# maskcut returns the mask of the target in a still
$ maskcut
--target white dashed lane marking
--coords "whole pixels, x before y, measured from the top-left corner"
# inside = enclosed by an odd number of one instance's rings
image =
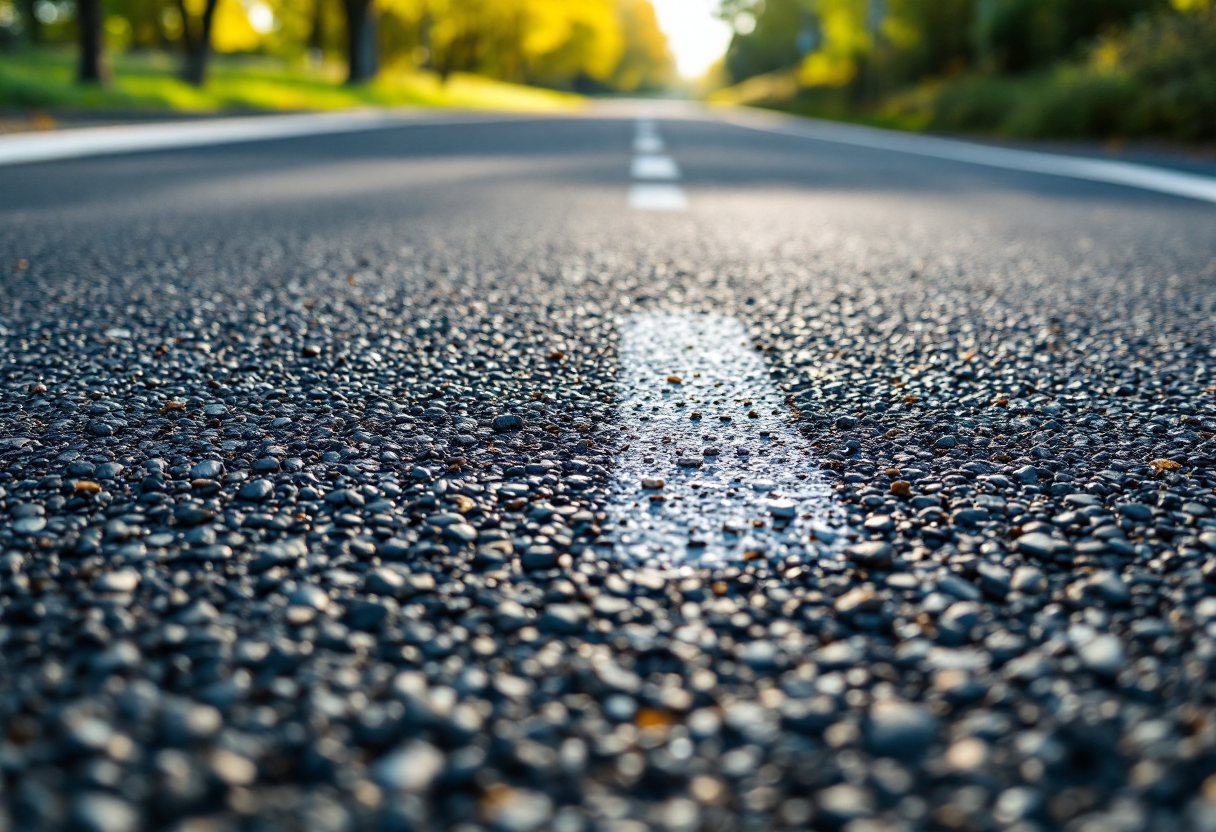
[[[620,420],[624,428],[611,491],[610,522],[619,559],[656,566],[718,562],[755,558],[804,562],[828,551],[844,518],[807,442],[791,422],[792,416],[738,319],[716,315],[647,313],[629,316],[620,321]]]
[[[663,152],[665,148],[662,139],[656,135],[639,135],[635,137],[633,148],[635,153],[642,154],[658,154]]]
[[[634,179],[649,180],[678,180],[680,175],[678,167],[670,156],[664,155],[635,155],[632,161],[631,174]]]
[[[630,208],[638,210],[663,211],[683,211],[688,209],[688,202],[685,192],[679,186],[670,184],[660,184],[638,183],[632,185],[629,192],[628,203]]]
[[[634,147],[635,154],[631,164],[631,176],[635,181],[629,190],[628,201],[629,207],[636,210],[657,211],[683,211],[688,209],[688,199],[683,189],[673,183],[680,179],[680,171],[675,161],[671,156],[663,154],[664,145],[655,122],[648,119],[641,119],[636,124]]]

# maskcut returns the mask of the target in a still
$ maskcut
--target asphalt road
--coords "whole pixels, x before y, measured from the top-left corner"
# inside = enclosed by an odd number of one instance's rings
[[[459,830],[630,832],[643,829],[1216,830],[1216,205],[1137,190],[811,140],[662,111],[649,126],[630,117],[536,118],[402,128],[12,166],[0,174],[0,831]],[[634,140],[657,137],[679,176],[686,211],[630,208]]]

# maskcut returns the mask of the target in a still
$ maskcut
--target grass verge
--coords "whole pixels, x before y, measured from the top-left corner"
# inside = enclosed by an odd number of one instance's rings
[[[133,110],[209,112],[235,110],[334,110],[365,106],[415,106],[528,111],[559,111],[577,108],[583,99],[572,94],[500,82],[471,75],[453,75],[444,84],[436,74],[421,71],[386,69],[375,82],[351,88],[342,84],[343,71],[340,66],[307,67],[290,65],[268,59],[216,56],[206,86],[197,89],[177,78],[177,63],[167,55],[121,55],[113,58],[111,83],[101,87],[74,83],[74,59],[70,52],[30,50],[0,55],[0,108],[12,110]]]

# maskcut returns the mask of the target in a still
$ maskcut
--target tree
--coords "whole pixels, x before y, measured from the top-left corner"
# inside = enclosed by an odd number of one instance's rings
[[[656,90],[666,85],[671,79],[673,71],[673,61],[664,35],[659,27],[653,7],[648,0],[620,0],[620,12],[624,30],[624,50],[612,77],[612,85],[615,89],[627,92]]]
[[[525,39],[525,55],[529,68],[529,80],[556,87],[580,86],[591,89],[608,83],[620,61],[625,49],[625,29],[618,4],[612,0],[581,0],[577,3],[564,3],[557,0],[532,3],[533,20]]]
[[[17,5],[20,11],[23,29],[27,32],[30,43],[40,46],[44,41],[43,25],[36,12],[36,0],[18,0]]]
[[[797,41],[807,15],[802,0],[769,0],[765,2],[750,0],[735,0],[724,4],[722,13],[736,22],[736,32],[731,41],[725,59],[725,66],[732,79],[738,81],[765,73],[796,66],[803,57]],[[750,29],[746,30],[738,28],[739,18],[747,19]]]
[[[324,0],[313,0],[312,13],[309,30],[308,46],[314,56],[319,57],[324,53],[326,31],[325,30],[325,7]]]
[[[358,84],[372,80],[378,72],[378,51],[375,0],[343,0],[347,27],[348,84]]]
[[[192,15],[187,5],[187,0],[177,0],[181,17],[182,41],[185,52],[185,59],[182,76],[186,82],[200,88],[205,83],[211,44],[213,22],[218,0],[204,0],[200,15]]]
[[[104,37],[102,0],[77,0],[77,24],[79,43],[79,58],[77,78],[80,83],[100,84],[106,80],[106,70],[104,64]]]

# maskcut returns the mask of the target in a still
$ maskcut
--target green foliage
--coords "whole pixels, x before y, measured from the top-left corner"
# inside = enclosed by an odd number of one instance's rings
[[[755,23],[750,32],[737,32],[730,44],[725,60],[726,71],[734,80],[742,80],[758,75],[794,66],[801,60],[803,53],[799,48],[798,37],[805,23],[809,22],[809,7],[801,0],[761,0],[753,3],[736,3],[730,8],[732,19],[737,21],[742,18]]]
[[[963,77],[940,87],[934,95],[899,99],[893,104],[894,109],[928,112],[930,124],[936,128],[951,131],[965,131],[999,133],[1016,105],[1019,90],[1027,83],[990,75],[977,75]]]
[[[1146,93],[1126,115],[1125,128],[1128,133],[1143,135],[1162,133],[1189,140],[1216,139],[1216,6],[1186,15],[1169,15],[1142,21],[1124,37],[1097,49],[1092,63],[1100,65],[1112,61],[1123,68],[1134,82]]]
[[[1135,101],[1139,90],[1122,74],[1100,74],[1070,69],[1046,75],[1011,78],[988,75],[968,77],[943,85],[927,102],[929,112],[928,125],[937,130],[1001,134],[1023,138],[1079,138],[1119,134],[1124,114]]]
[[[608,84],[611,88],[627,92],[648,92],[662,89],[672,80],[674,65],[665,37],[659,28],[653,7],[648,0],[622,0],[620,5],[624,32],[624,50]]]
[[[928,100],[928,124],[936,129],[990,132],[1025,138],[1115,136],[1137,137],[1162,136],[1188,141],[1216,139],[1216,9],[1189,14],[1167,13],[1141,19],[1126,33],[1104,39],[1092,49],[1084,61],[1032,76],[1010,77],[987,75],[969,76],[941,85]]]
[[[585,88],[630,90],[661,83],[670,71],[672,62],[648,0],[380,0],[383,28],[381,51],[387,62],[412,63],[420,61],[445,76],[454,72],[468,72],[504,80],[563,89]]]
[[[468,75],[455,75],[444,84],[434,73],[409,70],[386,71],[374,84],[358,87],[341,86],[342,68],[336,64],[316,69],[289,66],[273,59],[221,58],[216,61],[208,84],[202,90],[180,81],[175,62],[165,55],[146,54],[119,56],[114,63],[114,83],[109,87],[83,86],[73,83],[73,57],[69,51],[25,50],[17,54],[0,56],[0,107],[29,108],[179,110],[183,111],[341,109],[359,106],[425,106],[500,109],[530,111],[559,111],[579,107],[580,98],[569,94],[511,84]]]
[[[973,55],[976,0],[889,0],[889,16],[884,26],[888,48],[884,50],[888,76],[897,83],[906,79],[951,74],[968,65]]]
[[[956,132],[980,132],[1026,138],[1164,136],[1184,140],[1216,140],[1216,6],[1206,0],[862,0],[726,0],[723,15],[754,14],[755,30],[734,36],[726,67],[738,83],[715,96],[719,100],[755,104],[822,116]],[[806,31],[808,13],[819,23],[817,47],[804,57],[796,54],[796,31]],[[872,17],[875,7],[886,10],[880,22]]]
[[[1124,114],[1133,106],[1142,90],[1122,74],[1098,74],[1084,71],[1064,70],[1053,75],[1030,96],[1024,87],[1002,126],[1002,132],[1015,137],[1080,139],[1093,136],[1110,136],[1124,133]]]
[[[1047,66],[1060,59],[1074,56],[1098,35],[1127,25],[1139,16],[1162,13],[1169,10],[1169,0],[985,0],[985,11],[976,21],[977,39],[982,58],[993,68],[1005,72],[1021,72]]]
[[[377,40],[380,62],[398,74],[420,69],[435,72],[442,81],[460,75],[478,75],[497,80],[567,90],[630,91],[658,89],[670,79],[673,63],[649,0],[372,0],[379,19]],[[215,52],[273,57],[295,65],[339,58],[346,49],[346,23],[341,0],[217,0],[212,41]],[[85,101],[87,96],[62,90],[49,77],[15,81],[14,58],[2,55],[33,42],[35,30],[40,42],[67,47],[75,41],[74,0],[0,0],[0,59],[9,64],[7,98],[34,106],[49,106],[67,99]],[[104,0],[107,17],[105,30],[110,52],[134,51],[181,55],[185,50],[182,8],[195,17],[205,0]],[[139,62],[117,61],[117,83],[110,100],[121,100],[142,77],[139,68],[125,83],[122,74]],[[52,23],[38,21],[31,10],[38,6],[54,7],[62,12]],[[299,99],[297,106],[307,108],[328,106]],[[165,92],[164,100],[181,97]],[[318,90],[319,101],[330,97]]]

